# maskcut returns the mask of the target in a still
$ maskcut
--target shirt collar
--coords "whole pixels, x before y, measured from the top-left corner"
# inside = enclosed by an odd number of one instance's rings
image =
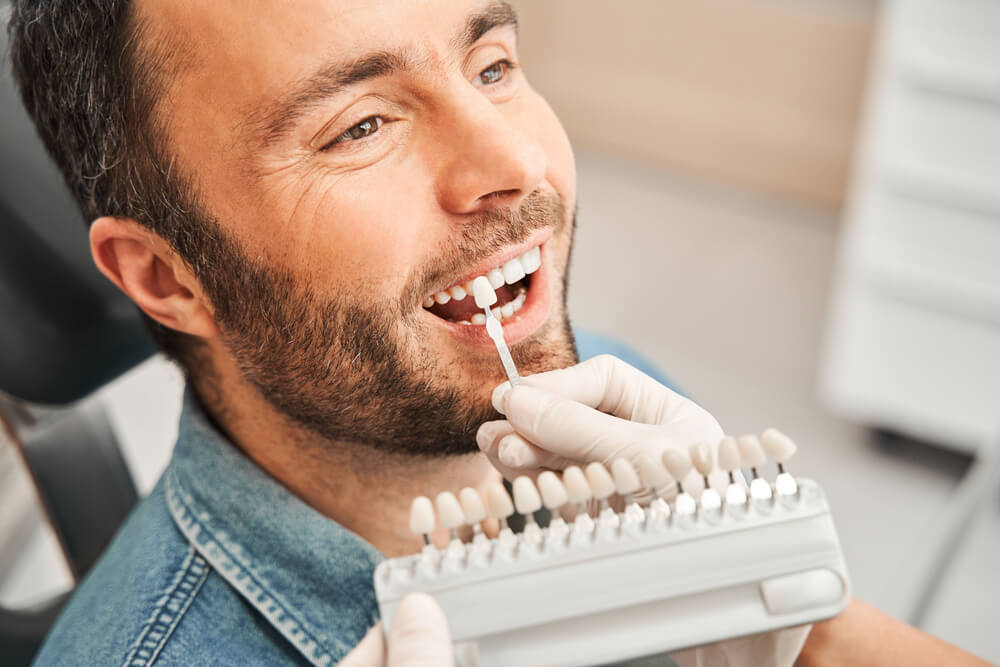
[[[313,664],[328,665],[339,661],[379,618],[372,582],[374,567],[383,557],[373,546],[302,502],[243,454],[214,427],[188,389],[185,396],[177,444],[164,480],[169,508],[178,527],[205,560]]]

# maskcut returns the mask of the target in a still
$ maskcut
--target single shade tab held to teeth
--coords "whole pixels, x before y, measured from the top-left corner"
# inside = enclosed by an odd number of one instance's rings
[[[494,343],[509,381],[512,387],[518,385],[521,380],[503,335],[502,327],[490,308],[498,300],[494,289],[486,277],[480,276],[474,280],[473,285],[474,296],[477,306],[483,309],[486,317],[486,329]]]

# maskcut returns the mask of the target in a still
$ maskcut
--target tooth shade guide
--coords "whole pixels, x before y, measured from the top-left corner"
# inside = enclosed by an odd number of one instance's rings
[[[493,287],[487,279],[483,277],[479,277],[474,280],[473,285],[474,295],[476,306],[480,308],[486,308],[496,303],[498,299]]]

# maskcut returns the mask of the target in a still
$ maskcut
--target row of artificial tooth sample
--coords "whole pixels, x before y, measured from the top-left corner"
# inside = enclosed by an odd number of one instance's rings
[[[560,544],[572,531],[559,514],[566,505],[575,506],[572,537],[590,540],[596,529],[598,534],[661,526],[673,515],[677,525],[686,526],[698,513],[709,522],[720,519],[724,505],[735,516],[743,516],[751,507],[768,512],[775,494],[785,502],[795,502],[799,485],[783,468],[796,450],[794,442],[776,429],[768,429],[760,436],[724,437],[716,448],[706,442],[693,445],[687,452],[673,448],[665,450],[660,458],[642,454],[634,463],[621,457],[612,461],[610,470],[600,463],[592,463],[583,468],[571,466],[564,470],[561,478],[552,471],[540,472],[536,482],[525,476],[517,477],[512,484],[513,500],[499,481],[487,487],[483,497],[472,487],[463,488],[457,500],[450,491],[439,494],[434,504],[426,497],[415,498],[411,510],[411,530],[424,536],[425,544],[430,545],[429,535],[435,528],[435,504],[441,524],[450,534],[449,555],[458,557],[465,553],[465,547],[458,538],[457,529],[470,524],[474,529],[473,551],[482,554],[491,548],[479,524],[487,518],[499,521],[498,547],[509,551],[519,544],[526,549],[537,548],[546,538]],[[708,478],[716,469],[716,461],[729,480],[724,498],[710,486]],[[683,481],[693,469],[702,479],[704,487],[697,500],[685,490]],[[757,472],[769,457],[777,463],[779,472],[773,489]],[[552,518],[545,538],[533,515],[544,507],[551,512]],[[519,540],[509,528],[508,519],[516,512],[525,518],[525,528]],[[620,515],[611,508],[609,501],[616,494],[625,500],[625,509]],[[749,467],[752,475],[749,491],[737,474],[741,467]],[[673,487],[677,489],[671,507],[661,495]],[[600,503],[596,521],[588,510],[593,501]]]
[[[484,275],[494,289],[498,289],[505,284],[513,284],[538,270],[541,266],[541,258],[540,247],[536,246],[521,255],[506,262],[500,267],[493,269]],[[435,303],[443,305],[454,299],[460,301],[465,299],[468,295],[473,294],[473,279],[461,285],[456,285],[427,297],[422,304],[426,308],[431,308]],[[485,324],[485,320],[480,324]]]

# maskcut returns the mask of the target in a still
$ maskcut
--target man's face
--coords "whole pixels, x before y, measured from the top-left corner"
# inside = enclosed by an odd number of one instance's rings
[[[245,270],[230,266],[238,312],[219,321],[226,347],[247,379],[283,413],[322,436],[424,455],[473,451],[475,426],[490,416],[489,391],[504,378],[494,346],[479,321],[472,297],[428,306],[438,296],[539,246],[541,268],[497,293],[517,311],[504,320],[505,337],[525,373],[567,365],[575,358],[565,312],[565,283],[575,209],[575,175],[570,145],[554,114],[517,68],[516,29],[507,6],[480,0],[315,0],[205,3],[176,0],[144,0],[137,10],[144,21],[179,36],[189,57],[159,103],[167,125],[170,153],[192,181],[202,204],[246,262]]]

